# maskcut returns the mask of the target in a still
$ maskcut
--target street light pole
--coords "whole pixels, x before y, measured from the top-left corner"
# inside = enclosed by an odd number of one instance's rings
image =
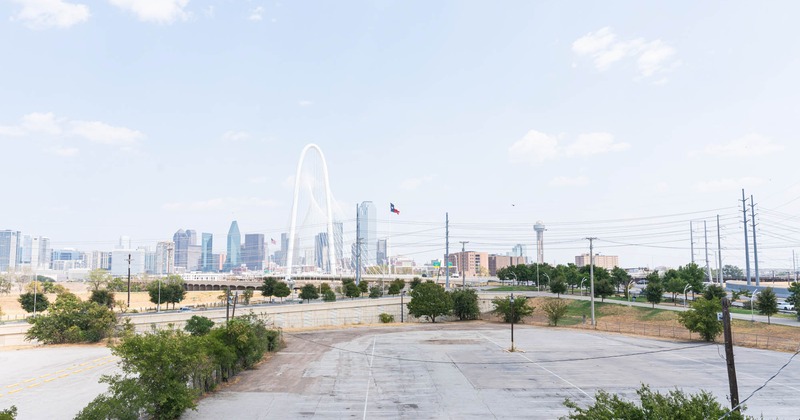
[[[509,271],[508,275],[513,275],[516,283],[518,283],[518,281],[517,277],[514,272]],[[513,284],[512,285],[513,287]]]
[[[546,273],[542,273],[542,275],[543,275],[547,278],[548,282],[548,285],[550,285],[551,281],[550,276]]]
[[[759,292],[757,289],[756,290],[752,295],[750,300],[751,300],[751,322],[754,322],[754,308],[753,301],[755,297]]]
[[[692,286],[689,284],[687,284],[684,288],[683,292],[684,296],[684,308],[688,307],[687,306],[687,299],[688,301],[687,293],[687,289]]]
[[[405,295],[405,293],[407,292],[403,291],[401,293],[401,306],[400,311],[401,323],[405,322],[404,321],[404,304],[403,299]]]
[[[588,279],[584,278],[583,278],[581,282],[579,287],[581,290],[581,296],[583,296],[583,286],[584,282]]]
[[[159,277],[158,284],[158,299],[157,312],[161,313],[160,312],[161,294],[161,280]]]
[[[511,347],[510,351],[514,353],[514,297],[513,293],[511,293],[509,301],[510,301],[511,311]]]

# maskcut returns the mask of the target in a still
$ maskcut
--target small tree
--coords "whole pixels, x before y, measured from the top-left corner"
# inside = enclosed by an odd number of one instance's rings
[[[603,280],[595,281],[594,288],[594,293],[595,297],[601,297],[601,302],[605,300],[603,298],[611,296],[615,293],[615,289],[613,285],[610,280],[605,279]]]
[[[545,301],[541,308],[545,313],[547,317],[550,324],[554,326],[558,326],[558,321],[562,319],[567,313],[569,308],[569,303],[559,298],[557,299],[551,299],[553,298],[545,300]]]
[[[317,290],[317,287],[310,283],[306,283],[302,288],[299,295],[300,299],[306,300],[308,302],[313,299],[319,299],[319,294]]]
[[[637,392],[641,402],[640,404],[602,390],[597,391],[592,404],[585,408],[581,408],[578,404],[568,399],[564,402],[565,406],[572,410],[566,418],[574,420],[619,419],[704,419],[728,417],[733,420],[741,420],[745,418],[740,412],[736,411],[729,413],[727,409],[719,403],[713,395],[705,391],[701,391],[694,395],[688,395],[678,389],[670,391],[666,395],[651,391],[649,387],[643,384]]]
[[[194,315],[187,321],[184,330],[188,332],[194,336],[200,336],[205,335],[209,333],[213,327],[215,323],[210,319],[206,317]]]
[[[418,277],[414,277],[411,282],[410,285],[410,289],[412,289],[412,290],[421,284],[422,284],[422,280]]]
[[[115,303],[114,298],[114,293],[106,289],[102,289],[98,290],[92,290],[89,300],[98,304],[105,306],[109,308],[113,308]]]
[[[800,320],[800,283],[796,282],[792,282],[788,288],[789,295],[786,300],[786,302],[792,304]]]
[[[0,420],[16,420],[18,412],[18,410],[16,406],[12,405],[10,408],[6,409],[0,410]]]
[[[4,294],[6,295],[10,294],[11,290],[13,286],[12,282],[5,278],[5,276],[0,275],[0,294]]]
[[[265,278],[261,288],[262,295],[271,299],[275,294],[274,292],[277,281],[275,278],[269,277],[270,278]]]
[[[112,277],[106,270],[102,269],[95,269],[89,272],[88,282],[91,286],[93,290],[99,290],[104,287],[108,285],[112,279]]]
[[[550,293],[556,293],[559,298],[561,293],[566,293],[568,287],[566,283],[562,278],[558,277],[550,283]]]
[[[333,290],[329,289],[323,293],[323,300],[326,302],[332,302],[336,301],[336,294]]]
[[[462,289],[460,290],[455,290],[451,292],[451,297],[453,304],[453,314],[459,318],[459,320],[473,320],[480,317],[480,311],[478,303],[478,296],[475,290],[471,289]]]
[[[419,285],[410,292],[411,299],[407,305],[410,314],[416,317],[420,317],[424,316],[434,323],[437,316],[445,315],[450,313],[452,309],[452,301],[450,295],[446,292],[442,286],[431,282],[427,282]]]
[[[245,305],[249,305],[254,293],[253,289],[245,289],[242,294],[242,297]]]
[[[777,298],[772,287],[767,287],[758,294],[755,300],[755,309],[757,309],[760,314],[768,316],[768,324],[770,324],[771,316],[778,313],[778,307]]]
[[[319,290],[320,294],[324,296],[327,291],[332,290],[329,284],[324,282],[320,284]]]
[[[394,283],[390,284],[390,285],[387,293],[390,295],[396,295],[400,293],[400,289],[398,285]]]
[[[531,315],[535,308],[527,304],[527,299],[521,296],[514,299],[513,308],[509,297],[501,298],[495,298],[491,301],[495,308],[493,312],[501,316],[506,323],[514,322],[515,323],[519,323],[523,318]]]
[[[662,284],[659,282],[649,282],[647,286],[643,290],[647,301],[651,303],[654,309],[654,306],[662,301],[663,297],[664,290]]]
[[[291,290],[288,285],[284,282],[277,282],[274,287],[273,294],[275,297],[279,297],[280,298],[282,303],[283,298],[288,296],[291,294]]]
[[[42,294],[36,294],[28,292],[20,295],[18,301],[23,309],[27,312],[31,313],[34,312],[34,305],[37,312],[41,312],[47,310],[49,305],[49,301],[46,296]]]
[[[372,298],[378,298],[382,296],[383,294],[381,287],[376,285],[369,288],[369,297]]]
[[[722,331],[722,323],[717,320],[717,313],[722,310],[721,303],[718,299],[710,300],[700,297],[692,303],[690,310],[678,314],[679,322],[691,331],[698,333],[706,341],[713,341]]]
[[[721,299],[727,296],[727,294],[725,290],[722,286],[718,285],[710,285],[706,287],[703,293],[703,297],[708,300],[717,299]]]
[[[345,295],[348,297],[353,298],[360,297],[361,295],[361,290],[356,284],[352,282],[349,282],[345,284]]]
[[[361,281],[358,285],[359,291],[360,289],[361,294],[368,293],[369,289],[369,282],[365,280],[361,280]]]

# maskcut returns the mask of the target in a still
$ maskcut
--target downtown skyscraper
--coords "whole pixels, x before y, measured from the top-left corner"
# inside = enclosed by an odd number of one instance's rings
[[[232,221],[227,237],[227,252],[225,266],[225,270],[232,270],[240,267],[242,262],[241,259],[241,237],[237,221]]]

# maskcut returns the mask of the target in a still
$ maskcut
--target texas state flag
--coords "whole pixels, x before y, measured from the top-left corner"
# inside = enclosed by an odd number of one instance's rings
[[[395,206],[393,203],[390,203],[390,210],[391,212],[399,215],[400,213],[400,212]]]

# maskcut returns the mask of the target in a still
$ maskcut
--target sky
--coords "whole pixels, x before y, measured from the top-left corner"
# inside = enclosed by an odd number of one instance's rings
[[[800,229],[800,183],[795,168],[800,89],[800,34],[798,2],[692,1],[637,2],[481,1],[285,1],[114,0],[86,2],[69,0],[9,0],[0,2],[0,178],[4,183],[0,227],[51,238],[54,247],[109,249],[125,234],[137,245],[154,246],[181,228],[214,233],[216,250],[224,250],[224,237],[233,219],[244,233],[264,233],[275,240],[289,228],[296,166],[304,145],[315,143],[324,151],[332,191],[347,233],[354,231],[355,204],[369,199],[378,207],[378,237],[389,237],[391,253],[405,255],[421,263],[444,254],[445,214],[449,214],[451,251],[467,240],[466,250],[506,253],[517,243],[527,243],[529,256],[535,256],[533,223],[545,222],[545,261],[552,263],[574,262],[574,255],[589,251],[587,237],[597,237],[596,252],[620,256],[621,266],[676,266],[690,262],[693,237],[696,260],[705,264],[703,220],[708,224],[710,260],[717,249],[716,216],[720,214],[723,264],[745,265],[741,207],[742,189],[754,197],[761,267],[790,268]],[[393,202],[401,214],[388,212]]]

